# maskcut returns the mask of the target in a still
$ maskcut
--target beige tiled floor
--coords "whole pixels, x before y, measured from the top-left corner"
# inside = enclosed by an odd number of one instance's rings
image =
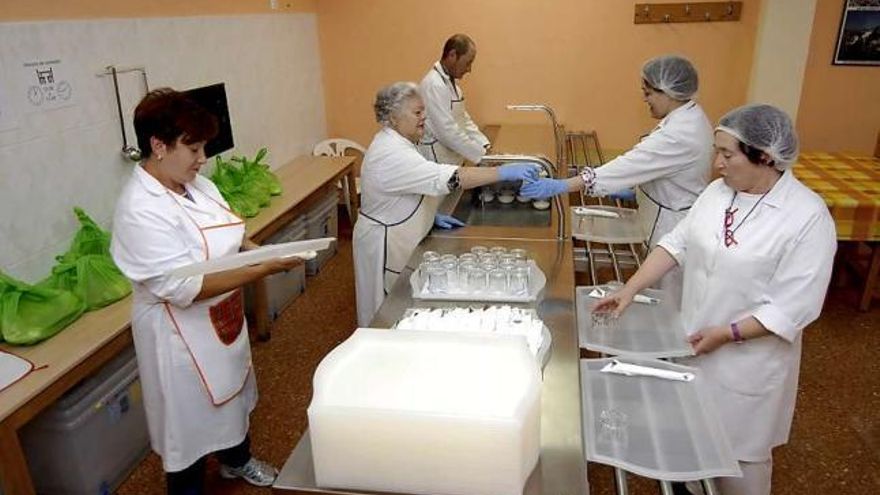
[[[875,352],[880,349],[880,302],[869,313],[855,311],[857,294],[853,288],[832,288],[820,319],[806,330],[798,404],[790,443],[776,450],[773,493],[777,495],[826,494],[880,494],[880,365]],[[279,466],[285,461],[306,425],[305,410],[310,399],[312,374],[320,359],[355,329],[354,288],[350,237],[341,241],[340,251],[319,275],[308,280],[306,293],[295,301],[276,323],[270,342],[254,344],[254,358],[261,399],[252,418],[251,430],[255,453]],[[158,458],[152,453],[133,473],[117,492],[122,495],[156,495],[164,493],[164,479]],[[208,494],[267,494],[270,490],[251,487],[241,482],[219,480],[216,463],[210,463],[207,480]],[[611,471],[608,467],[590,464],[589,475],[592,494],[612,494]],[[658,493],[656,482],[630,477],[630,494],[637,495]]]

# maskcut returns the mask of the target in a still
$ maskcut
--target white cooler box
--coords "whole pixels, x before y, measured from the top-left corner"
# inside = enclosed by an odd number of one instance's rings
[[[541,377],[539,368],[523,337],[422,331],[360,329],[326,356],[315,373],[313,398],[308,413],[316,482],[321,487],[421,494],[469,495],[519,495],[539,458]]]
[[[268,304],[268,316],[270,321],[274,321],[286,307],[305,291],[306,279],[306,265],[302,264],[286,272],[281,272],[270,275],[265,278]],[[307,223],[304,216],[300,216],[265,241],[263,245],[276,244],[305,240]],[[251,285],[246,285],[245,290],[246,309],[248,313],[253,313],[253,297]]]
[[[149,451],[149,438],[133,347],[113,359],[100,371],[73,388],[23,429],[21,439],[37,493],[57,495],[110,495]]]
[[[338,207],[337,203],[338,191],[334,189],[326,198],[316,205],[304,215],[306,224],[306,239],[313,239],[329,237],[338,237]],[[318,252],[316,258],[306,262],[306,273],[311,276],[316,275],[324,265],[337,251],[337,243],[333,242],[329,249]]]

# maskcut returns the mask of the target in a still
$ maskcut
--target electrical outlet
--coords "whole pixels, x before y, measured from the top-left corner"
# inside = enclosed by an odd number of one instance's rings
[[[279,9],[278,8],[278,0],[269,0],[269,3],[270,9],[275,10]]]

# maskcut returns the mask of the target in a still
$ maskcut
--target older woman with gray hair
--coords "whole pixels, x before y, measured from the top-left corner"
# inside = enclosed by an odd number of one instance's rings
[[[770,495],[772,448],[787,442],[794,411],[801,353],[802,330],[819,316],[830,278],[836,246],[834,221],[822,199],[796,179],[790,169],[798,154],[798,141],[789,116],[770,105],[751,105],[733,110],[721,119],[715,131],[716,167],[722,177],[709,185],[674,231],[662,238],[642,266],[620,291],[598,302],[595,311],[612,311],[619,315],[630,304],[634,296],[677,265],[684,268],[682,316],[695,356],[684,363],[697,367],[712,390],[713,398],[744,475],[742,478],[720,478],[721,492],[727,495]]]
[[[514,163],[498,167],[463,167],[432,162],[424,158],[415,147],[424,133],[425,107],[416,85],[410,82],[397,82],[378,91],[374,107],[376,119],[382,127],[375,136],[365,155],[361,172],[361,210],[354,228],[353,242],[358,318],[359,326],[368,325],[417,245],[434,225],[445,230],[465,225],[451,216],[436,213],[440,198],[456,188],[466,189],[501,181],[535,180],[539,173],[535,165]]]

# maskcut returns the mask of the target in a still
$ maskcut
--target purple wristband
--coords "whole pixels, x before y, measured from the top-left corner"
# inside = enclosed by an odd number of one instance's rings
[[[736,322],[734,322],[730,324],[730,327],[733,338],[734,343],[742,343],[745,341],[744,340],[739,330],[738,326]]]

